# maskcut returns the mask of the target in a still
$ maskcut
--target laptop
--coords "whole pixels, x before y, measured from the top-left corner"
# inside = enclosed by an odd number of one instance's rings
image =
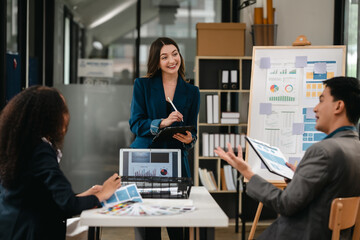
[[[122,176],[157,177],[181,177],[181,149],[120,149],[119,162],[119,175]]]

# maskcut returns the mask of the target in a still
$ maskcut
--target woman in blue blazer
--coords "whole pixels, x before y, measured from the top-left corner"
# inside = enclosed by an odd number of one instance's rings
[[[182,155],[182,177],[191,177],[187,150],[193,147],[197,139],[197,118],[199,110],[200,100],[199,88],[186,82],[184,61],[180,53],[178,45],[171,38],[159,38],[152,43],[150,49],[148,63],[148,69],[146,77],[136,79],[134,84],[133,95],[131,106],[131,114],[129,122],[131,131],[137,136],[131,146],[133,148],[150,148],[181,149]],[[170,126],[193,126],[195,127],[191,132],[187,131],[186,135],[178,133],[173,136],[173,139],[151,142],[160,129]],[[161,239],[161,228],[135,228],[136,239]],[[168,232],[170,239],[183,239],[185,235],[182,228],[168,228]],[[168,99],[172,101],[176,109],[171,104]]]
[[[137,136],[131,146],[133,148],[153,148],[182,149],[182,175],[186,177],[191,177],[187,150],[193,147],[197,139],[197,118],[199,110],[200,100],[199,88],[186,82],[184,61],[177,45],[172,39],[166,38],[159,38],[151,44],[149,56],[147,77],[141,78],[137,78],[134,83],[133,96],[131,106],[131,114],[129,122],[131,131]],[[191,132],[187,132],[187,135],[178,133],[171,140],[165,141],[161,141],[153,143],[152,140],[161,128],[172,126],[191,126],[196,126]],[[178,111],[175,111],[171,104],[168,102],[169,97]]]

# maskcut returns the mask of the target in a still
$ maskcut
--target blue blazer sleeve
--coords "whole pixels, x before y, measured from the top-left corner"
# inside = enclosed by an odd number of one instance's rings
[[[133,94],[133,96],[131,104],[131,114],[129,122],[131,131],[137,136],[143,136],[152,135],[150,131],[150,130],[152,119],[149,118],[149,114],[147,110],[147,106],[146,93],[145,85],[143,83],[144,79],[136,79],[134,83]],[[159,123],[160,125],[160,120]]]

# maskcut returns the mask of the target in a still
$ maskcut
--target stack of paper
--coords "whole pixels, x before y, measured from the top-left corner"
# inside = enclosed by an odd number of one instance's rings
[[[238,112],[222,112],[221,115],[221,123],[224,124],[239,124],[240,122],[240,113]]]

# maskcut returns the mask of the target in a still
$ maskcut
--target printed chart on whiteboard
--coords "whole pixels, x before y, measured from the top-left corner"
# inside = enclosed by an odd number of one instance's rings
[[[252,72],[251,79],[252,83],[251,88],[249,114],[248,136],[257,139],[280,149],[290,163],[295,165],[299,164],[306,150],[313,144],[323,139],[327,135],[316,130],[316,117],[314,112],[314,108],[319,102],[319,98],[325,87],[323,81],[330,78],[341,75],[345,73],[344,57],[346,52],[344,46],[328,46],[314,47],[302,47],[254,47]],[[274,176],[266,170],[265,165],[258,161],[258,157],[250,151],[246,156],[249,163],[255,172],[266,179],[277,180],[282,180],[278,176]]]

